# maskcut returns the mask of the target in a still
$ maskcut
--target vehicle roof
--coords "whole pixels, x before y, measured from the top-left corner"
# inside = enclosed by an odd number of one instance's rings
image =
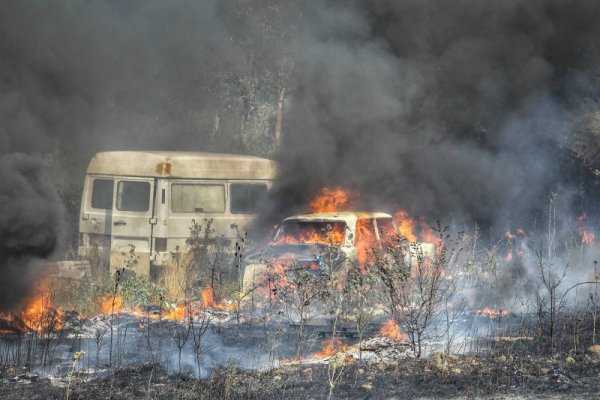
[[[274,161],[253,156],[199,152],[187,152],[135,151],[112,151],[98,153],[91,159],[86,173],[92,174],[155,177],[169,177],[215,179],[274,179],[277,173],[277,165]]]
[[[349,211],[342,212],[317,213],[301,214],[288,217],[283,221],[291,220],[314,221],[343,221],[353,223],[360,219],[375,218],[393,218],[390,214],[379,212],[350,211]]]

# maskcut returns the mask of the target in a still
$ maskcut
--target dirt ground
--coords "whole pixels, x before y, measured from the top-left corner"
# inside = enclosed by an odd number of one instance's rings
[[[335,388],[333,397],[340,399],[570,399],[587,399],[600,398],[600,360],[587,355],[553,358],[490,356],[447,356],[437,354],[425,360],[405,360],[369,365],[355,363],[346,366],[341,379]],[[214,370],[209,379],[191,379],[170,375],[151,365],[121,370],[102,378],[90,379],[74,374],[69,385],[69,376],[56,380],[27,375],[9,377],[6,370],[0,382],[0,399],[82,399],[99,400],[116,399],[316,399],[327,398],[328,390],[328,365],[297,364],[262,372],[244,372],[232,367]]]

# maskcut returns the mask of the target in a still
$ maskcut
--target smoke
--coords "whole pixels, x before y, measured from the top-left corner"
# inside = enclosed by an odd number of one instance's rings
[[[60,201],[52,184],[38,161],[24,154],[13,154],[0,157],[0,185],[2,189],[0,196],[0,239],[0,287],[0,309],[15,307],[35,283],[35,268],[31,264],[36,258],[45,257],[51,254],[55,248],[61,230],[62,220],[62,212]]]
[[[283,146],[277,155],[283,171],[265,218],[278,219],[304,207],[310,197],[323,185],[349,186],[358,190],[362,208],[405,208],[414,215],[505,227],[531,214],[547,201],[548,192],[560,190],[571,194],[578,183],[562,161],[583,109],[596,111],[599,88],[595,78],[600,28],[596,20],[600,6],[596,1],[524,0],[493,3],[473,0],[315,1],[304,2],[267,0],[222,2],[215,0],[52,2],[23,1],[3,2],[0,7],[0,147],[3,190],[14,195],[2,198],[16,211],[0,227],[4,243],[0,261],[15,277],[14,261],[49,254],[58,236],[57,223],[61,218],[57,187],[44,177],[41,160],[51,152],[61,166],[48,165],[54,182],[82,182],[86,162],[97,151],[118,149],[223,151],[269,154],[279,90],[283,84],[287,94],[283,122]],[[21,208],[29,191],[41,206]]]
[[[247,83],[243,78],[250,56],[261,50],[263,59],[270,58],[270,50],[260,48],[256,43],[260,38],[260,19],[246,2],[194,1],[59,1],[52,4],[24,0],[0,4],[0,143],[2,198],[3,211],[0,220],[0,282],[4,288],[0,297],[0,307],[11,306],[27,293],[35,268],[28,267],[30,259],[49,256],[61,238],[61,200],[69,200],[69,231],[77,230],[79,201],[86,164],[94,153],[105,150],[185,150],[238,152],[243,150],[239,131],[242,91]],[[259,16],[269,17],[262,7]]]
[[[199,149],[209,137],[209,123],[222,94],[218,86],[220,75],[229,73],[236,64],[241,62],[244,53],[232,40],[232,35],[219,15],[223,8],[215,1],[191,2],[187,1],[163,2],[71,2],[67,1],[50,4],[24,1],[3,3],[0,15],[0,52],[4,61],[0,71],[2,94],[0,98],[0,117],[2,121],[2,144],[7,151],[53,151],[57,148],[72,159],[77,152],[85,162],[97,151],[109,149],[181,149],[191,145]]]
[[[513,1],[507,2],[415,0],[394,1],[314,2],[304,17],[306,27],[297,42],[296,87],[288,99],[287,130],[283,179],[274,197],[287,199],[278,208],[282,215],[292,205],[302,205],[322,185],[341,185],[359,189],[364,208],[406,208],[414,215],[479,223],[485,226],[499,224],[506,231],[511,219],[523,219],[546,204],[550,190],[572,191],[578,184],[563,162],[574,125],[574,98],[598,96],[598,85],[581,86],[593,73],[593,61],[597,61],[599,28],[594,17],[600,10],[600,4],[593,1]]]

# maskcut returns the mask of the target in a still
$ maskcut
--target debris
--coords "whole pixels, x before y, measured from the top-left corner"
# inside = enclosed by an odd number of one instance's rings
[[[302,375],[303,375],[305,379],[310,380],[312,381],[314,372],[312,368],[307,368],[302,371]]]
[[[600,345],[592,345],[587,349],[587,353],[597,358],[600,358]]]

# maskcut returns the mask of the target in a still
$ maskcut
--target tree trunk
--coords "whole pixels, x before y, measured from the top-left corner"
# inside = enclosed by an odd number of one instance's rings
[[[284,108],[284,104],[286,92],[284,85],[282,85],[279,90],[279,93],[277,109],[277,114],[275,132],[275,142],[278,148],[280,146],[281,140],[282,128]]]

